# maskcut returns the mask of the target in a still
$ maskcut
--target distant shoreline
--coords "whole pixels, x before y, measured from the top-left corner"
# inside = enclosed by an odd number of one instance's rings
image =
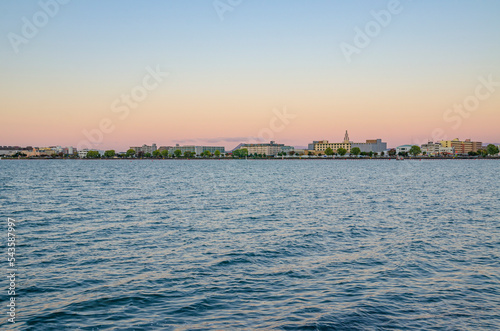
[[[248,159],[240,158],[172,158],[162,159],[144,158],[140,159],[134,158],[126,159],[128,158],[98,158],[94,159],[80,158],[0,158],[0,161],[7,160],[14,160],[19,161],[23,160],[30,161],[42,160],[47,161],[59,160],[74,161],[235,161],[239,160],[254,161],[433,161],[456,160],[469,160],[473,161],[478,160],[500,160],[500,157],[472,158],[465,157],[445,158],[430,158],[426,157],[418,158],[406,158],[403,160],[398,160],[395,158],[301,158],[298,157],[294,158],[246,158]]]

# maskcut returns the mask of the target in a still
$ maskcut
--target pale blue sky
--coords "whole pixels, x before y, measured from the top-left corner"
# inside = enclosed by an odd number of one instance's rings
[[[247,105],[249,99],[267,99],[265,104],[255,104],[258,111],[285,104],[299,107],[312,98],[311,109],[320,100],[332,97],[356,96],[361,99],[365,93],[393,97],[408,93],[408,103],[426,97],[426,93],[441,92],[444,97],[434,105],[441,110],[451,102],[464,97],[475,87],[477,76],[491,74],[500,78],[500,0],[480,1],[400,1],[402,10],[360,53],[352,56],[352,62],[348,64],[340,48],[341,42],[353,43],[355,26],[362,28],[373,19],[370,12],[386,9],[389,1],[367,1],[243,0],[220,20],[211,0],[183,1],[90,1],[74,0],[59,7],[59,12],[15,53],[9,41],[9,33],[21,34],[23,16],[29,19],[40,10],[39,1],[2,0],[0,4],[0,87],[7,106],[11,106],[21,95],[36,100],[68,94],[78,100],[88,98],[108,102],[129,88],[143,75],[145,67],[159,64],[171,73],[167,93],[194,98],[205,95],[220,97],[237,96]],[[97,120],[105,110],[91,110],[88,116]],[[295,103],[291,95],[295,98],[302,94],[304,101]],[[405,131],[395,136],[404,141]],[[414,109],[407,118],[418,117]],[[344,101],[334,106],[350,105]],[[492,121],[492,117],[484,117],[484,121]],[[216,99],[212,110],[218,108]],[[22,115],[18,108],[16,114]]]

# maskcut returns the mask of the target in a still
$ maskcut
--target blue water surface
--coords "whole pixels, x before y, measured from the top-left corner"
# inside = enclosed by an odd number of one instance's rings
[[[66,329],[99,330],[245,330],[261,329],[294,330],[363,330],[396,329],[499,330],[500,323],[500,162],[493,160],[390,161],[372,160],[196,160],[0,160],[0,213],[5,247],[3,269],[7,269],[7,216],[17,220],[17,259],[16,324],[8,323],[8,278],[2,277],[0,324],[6,329],[31,330]]]

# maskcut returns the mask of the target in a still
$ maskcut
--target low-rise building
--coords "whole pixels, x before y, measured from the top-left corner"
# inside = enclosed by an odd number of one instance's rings
[[[341,148],[346,149],[348,153],[350,152],[351,148],[351,143],[347,141],[348,142],[336,143],[331,143],[327,140],[323,140],[321,141],[317,141],[314,145],[314,150],[316,154],[321,153],[323,153],[329,148],[333,150],[333,152],[337,152],[337,150]]]
[[[365,152],[367,153],[371,152],[378,153],[384,152],[387,148],[387,143],[382,141],[381,139],[373,139],[367,140],[363,143],[357,143],[350,141],[347,129],[346,131],[343,142],[331,143],[327,140],[315,141],[308,145],[308,150],[313,150],[315,154],[323,154],[329,147],[335,153],[341,148],[345,149],[350,154],[351,149],[356,147],[360,149],[361,152]]]
[[[19,146],[0,146],[0,156],[11,156],[19,152],[24,153],[25,153],[25,149]]]
[[[314,145],[320,142],[321,141],[313,141],[312,143],[308,144],[308,146],[307,150],[312,151],[314,150]]]
[[[421,153],[429,156],[444,155],[450,155],[454,154],[454,148],[452,147],[444,147],[439,143],[429,142],[426,144],[421,145]]]
[[[157,149],[157,147],[155,143],[154,143],[150,146],[149,146],[145,144],[141,147],[131,147],[129,148],[134,150],[136,155],[137,155],[140,153],[145,154],[147,153],[152,154],[154,150],[155,152]]]
[[[470,140],[472,139],[467,139],[464,141],[460,141],[457,137],[456,139],[445,141],[441,141],[441,145],[444,147],[451,147],[454,149],[454,153],[457,154],[467,154],[470,152],[476,152],[484,147],[482,147],[482,142],[474,142]]]
[[[278,154],[283,152],[287,153],[290,151],[294,150],[294,146],[287,146],[283,144],[278,144],[274,141],[270,141],[270,143],[260,143],[250,144],[244,143],[240,144],[233,149],[233,151],[244,148],[248,150],[248,155],[257,154],[272,156],[278,155]]]
[[[158,149],[159,152],[168,151],[174,147],[172,146],[160,146]]]
[[[357,147],[359,148],[361,152],[365,152],[367,153],[371,152],[378,153],[384,152],[387,148],[387,143],[382,141],[381,139],[371,139],[373,140],[368,140],[367,139],[365,143],[351,143],[351,148]]]
[[[410,150],[413,145],[402,145],[397,147],[396,148],[396,154],[405,153],[409,153]]]
[[[106,153],[102,150],[88,149],[82,149],[84,150],[79,150],[78,153],[77,152],[79,158],[84,158],[86,157],[88,152],[91,151],[95,151],[99,152],[99,153],[101,157],[105,155],[103,154]]]
[[[292,151],[297,152],[295,153],[300,153],[300,150],[294,148],[296,147],[292,146],[289,146],[283,145],[281,148],[281,153],[287,153],[287,154],[291,152]]]
[[[193,145],[181,146],[179,144],[175,144],[177,145],[168,149],[170,154],[173,154],[176,150],[180,150],[183,155],[186,152],[190,152],[196,154],[196,155],[200,155],[207,151],[214,155],[216,151],[218,151],[222,154],[225,154],[225,147],[221,146],[197,146]]]

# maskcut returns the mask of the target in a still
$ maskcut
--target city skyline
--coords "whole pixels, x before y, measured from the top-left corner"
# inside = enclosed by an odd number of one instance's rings
[[[139,152],[152,155],[154,151],[167,151],[172,154],[177,149],[182,152],[188,151],[196,155],[201,155],[204,151],[209,151],[213,154],[216,150],[222,154],[229,153],[243,148],[254,151],[249,154],[260,154],[275,155],[280,152],[285,152],[296,151],[299,155],[312,153],[322,155],[327,149],[331,149],[335,153],[340,149],[344,149],[349,153],[352,148],[359,148],[361,152],[372,152],[377,154],[393,150],[405,151],[410,149],[414,146],[421,147],[423,151],[428,151],[433,153],[464,154],[481,150],[486,150],[490,145],[500,147],[500,143],[486,143],[475,141],[469,138],[462,140],[458,138],[450,140],[432,141],[430,140],[421,144],[407,144],[396,146],[390,146],[381,139],[368,139],[364,142],[351,140],[347,130],[346,130],[343,142],[336,141],[320,140],[313,141],[306,146],[292,146],[273,141],[266,143],[247,143],[243,142],[232,148],[222,145],[199,145],[193,144],[157,145],[156,143],[131,146],[124,150],[120,150],[112,148],[105,150],[118,154],[128,154],[131,149],[137,154]],[[9,146],[4,146],[0,145],[0,155],[11,155],[21,151],[29,151],[34,153],[32,156],[43,154],[47,155],[56,154],[70,155],[78,153],[80,157],[84,156],[88,151],[97,151],[102,154],[106,151],[98,148],[85,149],[79,149],[72,146],[63,146],[59,145],[40,147],[42,146],[21,146],[17,145]]]
[[[43,1],[1,2],[0,49],[2,127],[0,145],[77,146],[95,136],[98,142],[93,148],[122,150],[139,143],[236,145],[241,142],[278,141],[298,147],[317,139],[341,140],[346,126],[357,142],[381,137],[391,145],[416,144],[443,139],[466,138],[495,143],[499,141],[498,130],[500,98],[500,46],[494,41],[500,38],[499,3],[495,1],[444,3],[400,1],[382,1],[347,3],[292,1],[242,1],[236,6],[216,7],[212,1],[193,3],[151,1],[146,4],[130,1],[88,2],[47,0]]]

